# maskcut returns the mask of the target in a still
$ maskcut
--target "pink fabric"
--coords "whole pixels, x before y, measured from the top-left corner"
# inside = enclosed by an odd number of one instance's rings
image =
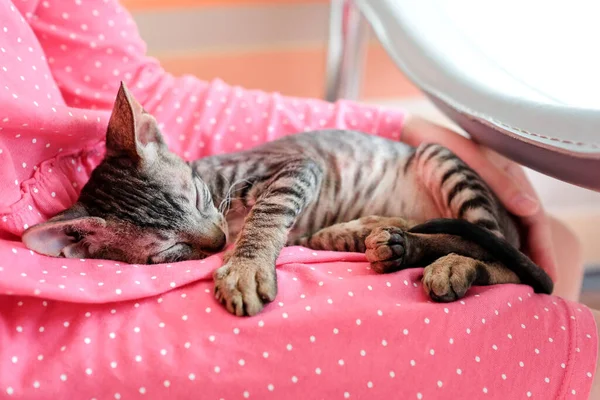
[[[24,248],[17,238],[26,227],[44,220],[70,205],[101,158],[107,118],[120,80],[125,80],[138,99],[159,119],[172,149],[187,158],[242,149],[286,134],[323,127],[353,128],[398,139],[404,114],[343,101],[333,105],[315,100],[302,100],[231,87],[219,81],[203,82],[191,77],[175,78],[163,72],[155,61],[144,56],[144,46],[129,15],[113,0],[0,1],[0,191],[0,378],[0,398],[85,398],[108,399],[149,398],[256,399],[415,398],[587,398],[595,369],[598,339],[590,310],[554,297],[532,294],[529,287],[512,285],[473,289],[463,301],[445,305],[428,302],[420,283],[421,269],[384,276],[372,274],[362,254],[316,252],[298,247],[286,248],[278,261],[279,296],[256,318],[239,318],[229,315],[212,297],[211,271],[220,265],[221,257],[169,265],[140,266],[97,260],[70,260],[42,257]]]

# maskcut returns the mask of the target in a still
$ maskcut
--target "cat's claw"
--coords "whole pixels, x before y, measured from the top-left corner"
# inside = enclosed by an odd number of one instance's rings
[[[422,280],[423,285],[426,292],[432,300],[440,302],[451,302],[464,297],[467,291],[473,284],[477,276],[475,264],[473,263],[464,262],[464,258],[460,257],[455,254],[450,254],[440,258],[425,268]]]
[[[247,261],[243,262],[236,262],[233,260],[215,271],[213,275],[215,283],[215,298],[225,306],[229,312],[238,316],[252,316],[258,314],[262,309],[265,304],[274,300],[277,293],[276,274],[273,267],[264,267]]]
[[[366,251],[365,254],[368,260],[371,264],[371,268],[376,272],[383,273],[395,272],[401,269],[404,263],[405,250],[406,246],[406,238],[404,232],[401,228],[393,227],[378,227],[373,230],[365,240]]]

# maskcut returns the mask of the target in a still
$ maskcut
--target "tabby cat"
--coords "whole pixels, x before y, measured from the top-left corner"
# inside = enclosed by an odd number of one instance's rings
[[[300,244],[314,249],[364,252],[376,272],[385,273],[425,264],[423,286],[433,300],[451,301],[462,297],[472,284],[529,283],[538,291],[551,292],[552,283],[546,274],[519,251],[519,234],[514,221],[480,177],[447,149],[430,143],[415,149],[405,144],[353,131],[333,130],[291,135],[247,151],[208,157],[188,163],[169,151],[154,120],[121,84],[107,130],[105,159],[96,168],[73,206],[46,222],[29,228],[22,237],[27,247],[45,255],[72,258],[100,258],[135,263],[166,263],[203,258],[223,250],[229,237],[236,245],[225,257],[225,264],[214,272],[216,298],[236,315],[254,315],[275,298],[277,291],[275,261],[285,244]],[[448,219],[428,221],[440,217]]]

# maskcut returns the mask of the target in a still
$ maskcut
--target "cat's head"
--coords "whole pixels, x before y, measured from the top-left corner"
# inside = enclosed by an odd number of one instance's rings
[[[206,184],[193,174],[191,167],[179,157],[169,151],[161,135],[155,118],[147,113],[128,91],[125,86],[121,84],[108,126],[106,140],[106,156],[94,171],[74,205],[46,222],[29,228],[23,235],[23,241],[27,247],[39,253],[56,257],[79,258],[100,258],[135,263],[160,263],[203,258],[222,250],[226,243],[226,223],[224,217],[215,207]]]

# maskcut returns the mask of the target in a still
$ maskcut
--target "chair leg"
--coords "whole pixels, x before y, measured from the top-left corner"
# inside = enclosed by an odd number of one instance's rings
[[[359,97],[366,53],[366,47],[368,39],[368,27],[365,19],[351,0],[331,0],[328,50],[326,72],[326,91],[325,96],[327,101],[335,101],[341,98],[355,100]]]

